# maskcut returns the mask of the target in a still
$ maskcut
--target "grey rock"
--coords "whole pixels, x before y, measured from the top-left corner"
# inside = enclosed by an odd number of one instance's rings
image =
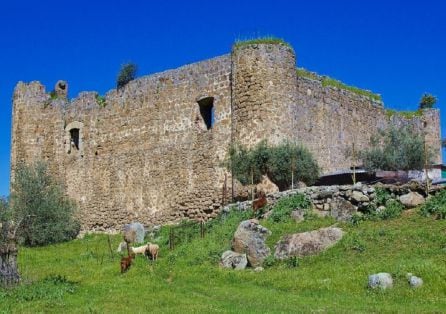
[[[380,288],[381,289],[385,289],[392,288],[393,286],[393,281],[392,276],[388,273],[376,273],[378,274],[373,274],[368,277],[368,287],[372,289]]]
[[[228,250],[223,253],[221,259],[221,266],[225,268],[229,268],[239,270],[245,269],[248,263],[247,257],[246,254],[242,254],[238,253]]]
[[[265,269],[264,268],[259,266],[260,267],[257,267],[253,270],[256,272],[261,272]]]
[[[305,212],[303,209],[298,209],[291,212],[291,218],[297,222],[303,221],[304,220],[304,216]]]
[[[363,202],[368,202],[370,201],[368,197],[361,192],[354,190],[352,194],[352,199],[358,203]]]
[[[423,196],[416,192],[409,192],[409,193],[402,195],[399,197],[399,201],[407,208],[413,208],[418,206],[424,203],[424,201],[425,201]]]
[[[362,191],[363,187],[363,184],[360,182],[358,182],[352,186],[352,189],[356,191]]]
[[[265,242],[267,238],[271,233],[268,229],[260,225],[257,219],[252,219],[241,222],[236,231],[233,238],[232,243],[232,248],[234,252],[241,253],[246,253],[249,264],[253,267],[261,266],[265,258],[270,255],[270,250]]]
[[[353,214],[357,212],[357,208],[348,201],[341,198],[337,199],[334,203],[333,201],[331,207],[330,215],[336,219],[336,220],[345,221],[349,220],[352,216]]]
[[[117,251],[119,253],[126,253],[127,251],[127,243],[124,241],[122,241],[119,245]]]
[[[423,285],[423,281],[422,278],[415,276],[410,273],[408,273],[406,277],[407,277],[408,282],[410,286],[410,287],[415,288],[421,287]]]
[[[313,255],[321,252],[334,245],[343,237],[344,233],[341,228],[329,227],[308,232],[293,234],[284,236],[281,240],[279,240],[275,247],[275,252],[274,256],[278,259],[286,259],[293,256],[302,256]]]
[[[144,241],[145,231],[144,227],[141,223],[135,222],[131,223],[124,226],[124,240],[130,243],[141,243]]]

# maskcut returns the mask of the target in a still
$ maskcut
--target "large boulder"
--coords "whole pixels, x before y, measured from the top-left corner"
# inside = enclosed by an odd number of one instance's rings
[[[124,225],[123,231],[124,239],[126,242],[133,243],[141,243],[144,241],[145,231],[144,227],[141,223],[135,222],[132,223]]]
[[[343,237],[344,233],[341,228],[329,227],[308,232],[293,234],[284,236],[275,246],[275,257],[278,259],[286,259],[295,256],[304,256],[317,254],[335,244]]]
[[[256,185],[256,190],[266,192],[264,193],[268,195],[274,193],[279,192],[279,190],[278,186],[271,181],[266,175],[263,175],[260,183]]]
[[[271,233],[268,229],[264,227],[259,224],[258,220],[254,219],[252,219],[241,222],[236,231],[233,238],[232,243],[232,250],[238,253],[246,254],[250,266],[254,267],[261,266],[265,258],[270,255],[270,250],[265,243],[266,239]]]
[[[381,289],[385,289],[392,288],[393,286],[393,281],[392,276],[388,273],[376,273],[378,274],[373,274],[368,277],[368,287],[372,289],[380,288]]]
[[[221,259],[221,266],[225,268],[229,268],[238,270],[245,269],[248,263],[247,257],[246,254],[242,254],[238,253],[228,250],[223,253]]]
[[[416,192],[409,192],[409,193],[402,195],[399,197],[399,201],[407,208],[413,208],[418,206],[424,203],[424,197],[418,193]]]

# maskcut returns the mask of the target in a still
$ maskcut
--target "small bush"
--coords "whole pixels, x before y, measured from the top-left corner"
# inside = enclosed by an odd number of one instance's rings
[[[387,201],[391,199],[391,196],[389,191],[385,189],[381,188],[377,187],[379,188],[375,188],[375,192],[376,196],[374,200],[374,203],[378,206],[385,205]]]
[[[419,108],[422,109],[429,109],[433,108],[437,101],[437,98],[431,94],[425,93],[422,97],[419,103]]]
[[[103,108],[107,105],[105,97],[98,94],[96,96],[96,100],[98,104],[101,108]]]
[[[73,239],[78,233],[80,228],[80,224],[74,217],[76,207],[74,203],[66,197],[61,187],[51,176],[45,164],[39,162],[30,166],[22,164],[16,168],[11,197],[12,201],[12,219],[19,224],[17,235],[20,241],[27,245],[32,246],[43,245],[65,241]]]
[[[425,162],[424,143],[423,135],[408,127],[404,127],[398,128],[393,126],[385,130],[381,130],[371,141],[371,148],[360,153],[360,157],[364,163],[364,167],[369,171],[384,170],[396,171],[397,170],[422,170]],[[428,163],[430,163],[432,156],[430,149],[427,153]]]
[[[286,142],[276,146],[269,146],[265,140],[258,143],[254,148],[249,150],[242,145],[235,144],[230,147],[229,151],[229,155],[225,164],[228,170],[230,170],[239,181],[244,185],[253,183],[255,184],[260,182],[262,175],[266,175],[282,190],[290,187],[294,178],[294,182],[302,181],[308,185],[313,184],[319,176],[319,167],[313,156],[304,146]]]
[[[268,169],[268,175],[273,182],[278,185],[281,190],[291,187],[292,179],[295,182],[301,181],[309,185],[311,185],[318,179],[320,170],[318,165],[315,159],[308,149],[303,146],[288,142],[282,144],[271,149],[270,156],[267,167]]]
[[[310,207],[311,203],[305,195],[300,194],[296,194],[291,196],[280,199],[275,205],[272,210],[272,212],[268,219],[274,222],[282,222],[290,220],[291,212],[296,209],[307,209]]]
[[[275,255],[270,255],[266,257],[263,262],[263,267],[267,268],[272,267],[278,264],[278,260],[273,256]]]
[[[137,69],[137,65],[133,63],[127,63],[122,65],[117,77],[117,88],[118,90],[122,88],[130,82],[136,78]]]
[[[435,216],[440,219],[446,219],[446,190],[442,190],[434,195],[434,196],[428,199],[420,208],[420,213],[424,216],[428,217],[429,216]]]
[[[379,218],[384,220],[399,217],[404,208],[404,206],[398,201],[391,199],[386,202],[385,209],[384,209],[377,214]]]
[[[290,258],[286,260],[286,263],[287,267],[291,268],[295,268],[299,266],[299,261],[297,256],[294,256],[290,257]]]

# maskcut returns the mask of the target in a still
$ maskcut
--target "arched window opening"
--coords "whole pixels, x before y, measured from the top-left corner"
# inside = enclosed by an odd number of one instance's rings
[[[200,111],[200,113],[205,124],[208,130],[212,128],[214,124],[215,120],[214,113],[214,98],[212,97],[206,97],[197,101],[199,105]]]
[[[74,121],[70,123],[65,127],[65,134],[64,141],[65,149],[66,153],[70,154],[76,151],[76,156],[80,156],[83,157],[83,128],[84,126],[82,122]]]

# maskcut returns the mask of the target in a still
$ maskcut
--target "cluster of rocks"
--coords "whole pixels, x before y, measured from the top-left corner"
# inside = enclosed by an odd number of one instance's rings
[[[247,266],[256,267],[261,267],[265,258],[269,256],[271,252],[265,242],[267,238],[272,233],[268,229],[260,225],[258,220],[254,219],[250,219],[240,223],[234,235],[232,242],[232,250],[224,252],[221,259],[221,265],[226,268],[243,269]]]
[[[311,186],[282,192],[276,192],[267,194],[268,204],[273,205],[282,197],[293,195],[298,193],[306,195],[311,202],[314,212],[321,216],[331,216],[339,220],[347,220],[355,213],[365,211],[371,203],[375,201],[376,197],[376,188],[378,187],[388,191],[391,198],[399,201],[407,208],[413,208],[423,203],[425,198],[422,194],[423,189],[419,184],[413,183],[402,185],[386,185],[382,184],[370,185],[358,183],[354,185]],[[251,200],[229,205],[223,208],[223,211],[229,212],[235,206],[240,210],[244,210],[251,209]]]
[[[383,272],[381,273],[380,273],[369,275],[368,280],[368,287],[372,289],[380,288],[381,289],[388,289],[393,287],[393,280],[392,275],[388,273]],[[423,282],[422,278],[415,276],[411,273],[407,273],[406,278],[411,288],[417,288],[422,286]]]
[[[243,269],[250,265],[258,271],[266,258],[271,254],[271,251],[265,243],[266,239],[271,233],[268,229],[260,225],[258,220],[252,219],[241,222],[236,231],[232,241],[232,250],[225,251],[222,255],[221,260],[221,265],[226,268],[239,269]],[[343,237],[344,233],[340,228],[333,227],[329,227],[307,232],[286,235],[279,240],[275,246],[274,258],[282,260],[295,256],[301,257],[320,253],[335,244]]]

